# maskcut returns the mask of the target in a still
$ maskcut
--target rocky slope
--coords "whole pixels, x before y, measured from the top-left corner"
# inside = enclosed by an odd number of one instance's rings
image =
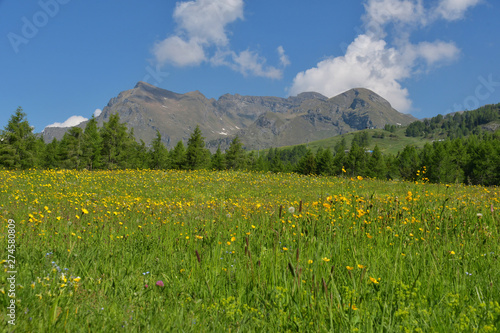
[[[366,128],[380,128],[387,124],[398,124],[405,125],[417,120],[410,115],[399,113],[384,99],[372,91],[362,88],[352,89],[330,99],[318,93],[308,92],[287,98],[273,97],[246,96],[226,94],[217,99],[208,99],[198,91],[180,94],[159,88],[140,81],[133,89],[122,92],[116,97],[111,99],[97,119],[100,125],[108,120],[111,114],[118,113],[122,122],[126,123],[129,128],[134,128],[136,139],[150,143],[159,130],[166,146],[171,149],[179,140],[187,141],[194,128],[199,124],[208,147],[215,150],[219,144],[224,149],[237,134],[247,149],[261,149],[303,143]],[[45,129],[42,133],[46,141],[50,141],[54,138],[61,139],[67,129],[50,127]],[[87,124],[83,123],[78,126],[83,128]]]

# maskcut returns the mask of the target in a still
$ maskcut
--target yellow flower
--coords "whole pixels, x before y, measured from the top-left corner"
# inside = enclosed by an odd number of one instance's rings
[[[75,280],[72,281],[76,282],[79,282],[81,279],[79,276],[73,279]]]
[[[313,262],[313,260],[308,260],[308,264],[312,264]]]
[[[354,268],[350,266],[346,266],[347,270],[351,271],[351,270],[355,269]]]
[[[455,255],[455,252],[453,251],[448,252],[452,255]]]
[[[83,214],[88,214],[89,213],[87,209],[83,208],[82,211]]]
[[[343,165],[342,167],[342,172],[346,173],[346,171]]]
[[[366,266],[359,264],[357,265],[359,269],[364,269]]]
[[[361,176],[357,176],[358,181],[359,180],[363,180],[363,177]]]
[[[321,259],[324,260],[322,261],[328,262],[331,260],[325,257]]]
[[[375,284],[378,284],[379,283],[378,280],[372,277],[369,277],[370,281]]]
[[[232,243],[233,242],[237,239],[233,236],[232,238],[231,238]]]
[[[228,240],[227,245],[231,245],[231,242],[229,241]]]
[[[283,246],[283,251],[288,251],[288,248],[284,247]]]

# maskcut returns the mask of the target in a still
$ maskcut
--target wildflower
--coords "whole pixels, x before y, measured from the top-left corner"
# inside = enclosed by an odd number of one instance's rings
[[[283,251],[288,251],[288,248],[287,247],[283,247]]]
[[[363,177],[361,176],[357,176],[358,181],[359,180],[363,180]]]
[[[83,208],[82,209],[82,213],[84,214],[88,214],[89,213],[87,209]]]
[[[455,255],[455,252],[454,251],[450,251],[448,252],[452,255]]]
[[[477,213],[477,218],[481,219],[483,215],[481,214],[483,213]]]
[[[342,172],[346,173],[346,171],[343,165],[342,167]]]
[[[364,269],[366,266],[359,264],[357,265],[359,269]]]
[[[308,260],[308,264],[312,264],[313,262],[313,260]]]
[[[354,268],[350,266],[346,266],[346,269],[350,271],[354,269]]]
[[[74,282],[79,282],[81,279],[79,276],[73,279]]]
[[[156,282],[156,286],[163,287],[164,287],[164,285],[163,281],[160,280]]]
[[[231,238],[231,242],[234,242],[236,239],[234,236]]]
[[[288,210],[289,213],[292,214],[295,212],[295,208],[293,207],[289,207]]]
[[[148,287],[147,283],[144,287],[147,288],[148,288]]]
[[[322,261],[328,262],[331,260],[325,257],[321,259],[324,260]]]
[[[375,284],[379,284],[379,281],[376,279],[372,277],[369,277],[369,279],[371,282]]]

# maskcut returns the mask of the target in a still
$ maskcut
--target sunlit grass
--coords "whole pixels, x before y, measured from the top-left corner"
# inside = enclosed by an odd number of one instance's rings
[[[16,220],[17,302],[16,329],[20,331],[109,331],[114,330],[194,331],[312,331],[486,331],[500,328],[499,285],[500,278],[499,251],[498,188],[437,185],[418,183],[244,172],[117,171],[111,172],[39,171],[11,172],[3,171],[0,175],[0,215],[2,223],[2,257],[6,257],[7,219]],[[9,301],[7,294],[0,293],[2,314]],[[6,274],[1,279],[1,291],[7,290]],[[2,325],[8,327],[7,318],[2,315]]]

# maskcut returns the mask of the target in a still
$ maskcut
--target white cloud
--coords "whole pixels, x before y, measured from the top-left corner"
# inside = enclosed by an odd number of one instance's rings
[[[202,61],[206,60],[205,53],[202,44],[195,40],[191,40],[187,42],[177,36],[172,36],[154,45],[153,51],[159,64],[164,64],[168,62],[180,67],[192,65],[199,65]]]
[[[168,63],[178,66],[197,65],[206,60],[205,49],[212,45],[221,47],[228,45],[228,39],[225,27],[226,25],[239,19],[243,19],[243,0],[198,0],[177,3],[173,16],[177,23],[178,27],[178,33],[162,41],[155,44],[153,51],[157,61],[161,65]]]
[[[245,76],[249,74],[257,76],[270,78],[273,79],[280,79],[282,76],[282,70],[276,68],[272,66],[266,66],[265,63],[267,61],[256,53],[248,50],[244,50],[238,54],[233,53],[232,57],[234,63],[233,68],[241,73]]]
[[[455,20],[462,19],[464,16],[466,11],[471,7],[478,5],[482,0],[441,0],[437,8],[436,12],[440,14],[444,19],[449,20]]]
[[[237,52],[230,49],[227,25],[243,18],[243,0],[194,0],[194,1],[177,2],[173,16],[177,24],[177,33],[155,44],[152,51],[159,66],[170,64],[180,67],[189,66],[197,66],[204,62],[209,62],[213,65],[218,66],[222,65],[227,66],[245,75],[251,75],[276,79],[282,77],[282,70],[272,66],[266,65],[266,59],[255,52],[248,50]],[[290,62],[282,46],[277,48],[280,58],[281,67],[289,66]]]
[[[94,117],[98,117],[102,112],[102,110],[100,109],[96,109],[93,114]]]
[[[76,126],[81,123],[88,120],[87,118],[80,116],[75,116],[77,115],[73,116],[72,116],[62,123],[57,122],[46,126],[46,128],[49,127],[64,127],[62,128],[68,127],[72,127]]]
[[[410,69],[406,59],[394,48],[388,48],[385,41],[375,39],[367,35],[359,35],[348,48],[345,56],[330,58],[318,63],[316,67],[300,73],[295,77],[290,93],[294,95],[306,91],[314,91],[330,97],[334,96],[352,88],[364,87],[374,91],[390,101],[393,107],[399,110],[409,110],[411,103],[408,99],[408,91],[399,84],[398,80],[406,78],[410,75]]]
[[[285,51],[283,47],[281,46],[280,45],[277,49],[278,52],[280,57],[280,62],[283,67],[285,67],[291,64],[291,63],[288,57],[285,53]]]
[[[312,68],[297,74],[289,91],[292,95],[307,91],[315,91],[330,97],[334,96],[352,88],[364,87],[372,90],[388,100],[392,106],[402,112],[409,112],[412,104],[408,90],[401,85],[403,81],[418,73],[426,72],[440,65],[448,63],[458,58],[460,50],[453,42],[436,41],[432,42],[425,41],[413,45],[409,40],[410,33],[418,27],[430,24],[436,17],[431,15],[432,10],[424,8],[422,0],[367,0],[365,7],[366,12],[363,17],[365,32],[360,34],[347,48],[344,56],[332,57],[322,61]],[[440,0],[438,8],[456,9],[457,13],[463,14],[466,9],[478,3],[478,0]],[[387,41],[388,34],[393,40],[395,45],[390,46]],[[386,28],[389,23],[392,28],[389,32]],[[441,16],[448,21],[451,16]]]

